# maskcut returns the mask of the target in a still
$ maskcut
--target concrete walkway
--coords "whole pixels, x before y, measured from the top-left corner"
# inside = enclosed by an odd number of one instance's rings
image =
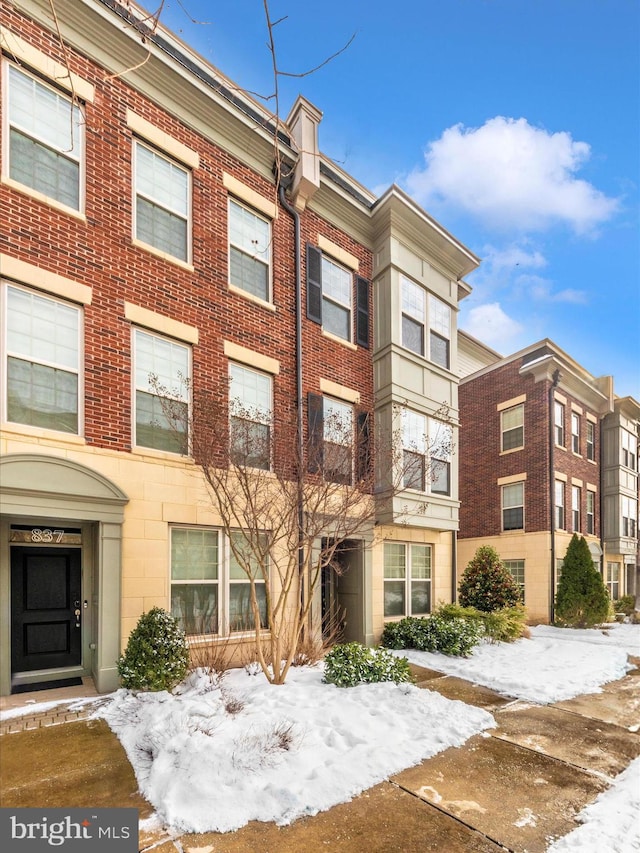
[[[553,838],[566,834],[576,826],[575,815],[598,795],[640,752],[640,736],[634,728],[640,724],[640,669],[636,668],[621,680],[605,686],[603,692],[547,706],[512,700],[483,687],[433,671],[414,667],[419,686],[486,708],[496,719],[497,727],[398,774],[348,802],[310,818],[304,818],[285,828],[255,822],[232,834],[185,834],[171,839],[164,830],[145,820],[153,815],[150,805],[139,795],[132,769],[118,741],[103,721],[78,718],[68,722],[67,715],[88,716],[94,708],[87,704],[76,710],[60,704],[56,711],[7,722],[0,743],[1,776],[0,794],[2,806],[126,806],[139,808],[141,820],[139,850],[160,853],[295,853],[318,849],[338,853],[427,853],[490,853],[501,849],[521,853],[543,853]],[[10,697],[26,703],[32,696]]]

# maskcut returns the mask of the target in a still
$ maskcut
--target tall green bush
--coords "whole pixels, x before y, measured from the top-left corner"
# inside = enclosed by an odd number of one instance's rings
[[[601,575],[595,566],[585,538],[574,533],[568,547],[563,561],[562,570],[555,603],[555,622],[561,625],[576,627],[593,627],[606,621],[610,610],[610,599]]]
[[[134,690],[156,691],[171,690],[186,676],[189,664],[189,654],[185,636],[176,619],[163,609],[156,607],[141,616],[135,628],[131,633],[124,654],[117,660],[117,667],[123,687]]]
[[[511,573],[505,568],[496,550],[490,546],[480,546],[464,571],[458,589],[460,606],[465,607],[473,607],[485,612],[491,612],[506,607],[515,607],[520,601],[520,590]]]

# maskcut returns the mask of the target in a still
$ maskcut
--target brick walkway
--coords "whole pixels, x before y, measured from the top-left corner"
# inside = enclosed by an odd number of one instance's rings
[[[91,678],[84,678],[82,686],[39,691],[31,693],[15,694],[0,699],[0,736],[35,729],[88,719],[101,701]]]

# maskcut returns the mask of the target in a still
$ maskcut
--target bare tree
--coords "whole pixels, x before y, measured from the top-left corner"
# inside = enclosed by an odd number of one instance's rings
[[[369,413],[345,406],[318,410],[322,398],[308,395],[308,430],[298,442],[296,410],[280,411],[274,419],[259,407],[242,406],[225,382],[215,391],[195,392],[189,417],[178,392],[160,388],[152,378],[153,391],[160,397],[167,425],[180,439],[188,435],[190,452],[203,474],[217,521],[229,545],[231,577],[244,579],[231,602],[227,625],[219,626],[214,616],[187,617],[185,626],[188,634],[253,631],[258,664],[270,682],[282,685],[301,645],[313,635],[320,640],[322,627],[317,618],[311,619],[313,603],[325,566],[340,572],[339,555],[356,540],[373,542],[377,500],[387,500],[402,491],[415,473],[409,469],[398,428],[385,435],[374,435]],[[444,457],[451,447],[440,446],[430,457]],[[412,511],[425,512],[427,498]]]

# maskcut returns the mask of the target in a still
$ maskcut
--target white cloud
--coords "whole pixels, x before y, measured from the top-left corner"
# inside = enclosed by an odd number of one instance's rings
[[[587,293],[579,289],[568,288],[554,292],[553,287],[553,283],[547,279],[534,275],[521,275],[516,279],[515,286],[520,292],[523,298],[532,299],[539,302],[566,303],[577,305],[587,304],[588,300]]]
[[[563,222],[579,234],[591,232],[613,215],[619,207],[619,200],[608,197],[587,181],[577,178],[576,174],[590,158],[591,150],[587,143],[574,140],[569,132],[552,133],[530,125],[525,118],[516,119],[496,116],[478,128],[467,128],[461,123],[446,129],[440,138],[430,143],[425,153],[425,166],[410,173],[406,180],[408,191],[424,206],[440,205],[461,210],[481,220],[488,226],[511,230],[541,231]]]
[[[476,306],[470,309],[466,317],[461,318],[460,325],[466,332],[490,346],[504,352],[509,351],[511,342],[524,331],[524,327],[518,322],[505,313],[498,302],[494,302]]]

